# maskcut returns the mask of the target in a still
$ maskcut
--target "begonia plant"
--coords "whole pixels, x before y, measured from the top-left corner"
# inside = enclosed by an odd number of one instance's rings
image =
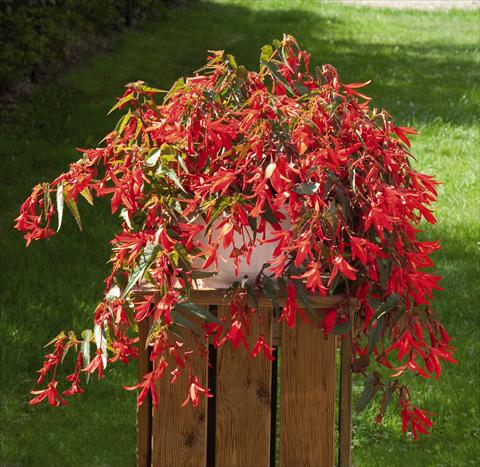
[[[81,151],[82,157],[52,182],[37,185],[20,210],[15,227],[25,233],[26,242],[52,237],[61,226],[65,205],[80,226],[79,200],[92,204],[95,197],[111,197],[111,214],[120,216],[119,231],[112,241],[111,274],[106,278],[105,296],[93,312],[93,330],[62,332],[52,340],[53,349],[39,372],[38,383],[47,387],[33,392],[32,405],[46,399],[53,407],[66,403],[65,398],[84,391],[80,385],[81,373],[103,375],[107,362],[127,362],[138,357],[138,323],[147,320],[153,323],[147,339],[153,368],[136,386],[139,405],[150,393],[155,406],[159,403],[154,384],[160,377],[176,380],[180,372],[188,372],[187,402],[198,406],[201,396],[212,396],[205,384],[191,370],[192,353],[203,359],[210,337],[216,346],[243,344],[254,357],[261,353],[273,359],[270,345],[260,334],[251,349],[246,342],[250,321],[258,311],[256,296],[262,293],[272,300],[275,317],[293,328],[298,317],[330,333],[342,334],[353,342],[353,370],[366,376],[366,385],[357,406],[364,408],[376,392],[379,397],[378,423],[393,397],[399,400],[404,432],[427,433],[432,423],[427,412],[415,406],[401,377],[406,373],[437,380],[444,360],[454,362],[448,334],[430,307],[432,289],[439,289],[439,276],[432,273],[431,253],[439,248],[438,242],[417,240],[420,222],[436,223],[430,207],[437,197],[435,179],[412,168],[409,137],[415,130],[395,125],[387,112],[370,107],[370,99],[358,90],[369,83],[344,84],[331,64],[310,71],[308,54],[301,50],[293,37],[287,36],[261,48],[259,71],[249,71],[222,51],[210,52],[208,63],[192,77],[178,80],[167,93],[140,82],[131,83],[112,110],[125,111],[114,130],[107,134],[100,147]],[[221,250],[237,266],[242,259],[248,262],[253,250],[266,243],[275,244],[271,260],[260,268],[255,282],[240,277],[225,293],[231,298],[231,315],[220,319],[189,299],[197,280],[215,273]],[[323,296],[338,294],[355,299],[358,305],[349,315],[343,308],[327,310],[317,319],[309,298],[310,294]],[[60,372],[56,370],[69,350],[77,352],[66,390],[59,389]],[[189,331],[196,335],[197,348],[186,348],[180,337]],[[90,359],[90,342],[96,342],[96,354]],[[174,356],[175,366],[167,364],[166,355]],[[147,286],[143,295],[135,292],[139,285]],[[278,307],[278,297],[284,295],[286,305]]]

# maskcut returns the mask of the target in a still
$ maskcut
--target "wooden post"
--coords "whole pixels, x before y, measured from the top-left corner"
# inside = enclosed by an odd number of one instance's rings
[[[203,396],[199,406],[195,408],[190,404],[185,407],[180,407],[188,392],[188,376],[186,372],[182,372],[175,384],[171,384],[171,378],[168,374],[158,380],[156,386],[159,402],[159,407],[153,410],[152,441],[152,467],[205,467],[206,463],[207,429],[207,400]],[[197,376],[202,384],[208,385],[207,376],[207,361],[197,355],[191,362],[193,375]],[[189,331],[184,333],[186,348],[195,349],[196,345],[194,338]],[[169,364],[168,371],[173,370],[176,366],[175,360],[168,355],[167,360]],[[191,321],[199,326],[200,320],[192,318]]]
[[[352,426],[351,417],[352,419],[352,348],[349,333],[343,337],[341,347],[340,389],[339,406],[339,440],[338,463],[338,467],[351,467],[351,448]]]
[[[299,319],[292,330],[283,325],[282,334],[281,362],[280,373],[281,377],[280,408],[280,461],[282,466],[289,467],[297,466],[308,467],[332,467],[334,462],[335,393],[336,353],[336,336],[330,335],[325,339],[322,329],[315,328],[312,324],[306,324]]]
[[[152,424],[152,413],[151,398],[149,394],[143,404],[137,408],[137,467],[150,467],[151,463]],[[138,324],[139,339],[140,337],[139,346],[140,351],[137,365],[138,373],[138,379],[142,380],[144,375],[150,371],[150,367],[149,352],[145,349],[145,345],[149,328],[147,321],[143,321]]]
[[[209,373],[206,360],[199,357],[192,361],[194,374],[205,384],[215,383],[215,400],[208,402],[203,399],[199,408],[179,407],[187,391],[187,374],[182,374],[173,386],[169,377],[161,378],[157,384],[159,409],[152,409],[149,398],[137,411],[137,467],[241,467],[245,466],[268,467],[274,464],[274,455],[278,441],[281,467],[330,467],[334,465],[336,336],[324,337],[322,330],[311,323],[306,325],[299,319],[294,329],[274,325],[271,304],[263,297],[259,297],[260,314],[252,319],[248,342],[251,347],[261,333],[269,345],[281,346],[278,370],[280,374],[280,435],[275,437],[275,409],[272,405],[272,384],[273,364],[262,355],[253,360],[244,349],[233,349],[228,342],[218,350]],[[342,339],[339,416],[339,467],[350,467],[351,419],[351,374],[352,352],[350,339]],[[227,314],[229,305],[222,290],[196,290],[190,299],[200,305],[217,307],[219,315]],[[149,324],[139,322],[140,354],[138,365],[139,379],[150,370],[149,354],[145,347]],[[312,304],[319,308],[332,308],[345,305],[345,296],[311,297]],[[193,336],[185,332],[185,346],[195,348]],[[175,368],[175,363],[170,361],[169,369]]]
[[[264,467],[270,467],[271,404],[272,362],[265,358],[263,354],[254,359],[249,354],[244,348],[234,349],[230,343],[226,343],[217,351],[216,420],[215,434],[216,438],[215,466],[220,467],[243,467],[247,466]],[[248,343],[251,349],[261,333],[267,342],[271,347],[272,337],[272,306],[268,303],[260,307],[259,314],[250,319],[250,334],[248,338]],[[229,315],[231,307],[227,304],[220,307],[219,316]]]

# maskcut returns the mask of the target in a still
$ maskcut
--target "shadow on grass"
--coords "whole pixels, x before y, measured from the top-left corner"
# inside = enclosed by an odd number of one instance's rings
[[[151,39],[152,48],[160,47],[171,57],[173,66],[182,74],[190,74],[192,62],[201,65],[207,49],[225,49],[234,54],[240,62],[253,69],[258,68],[258,52],[260,47],[285,33],[294,34],[301,46],[312,54],[312,63],[317,66],[328,62],[338,68],[344,82],[372,79],[372,85],[368,89],[376,102],[384,106],[400,119],[414,120],[421,125],[437,118],[457,124],[473,123],[479,104],[470,94],[472,87],[478,86],[479,67],[473,60],[477,50],[475,46],[466,44],[459,49],[458,44],[428,43],[405,44],[380,40],[372,43],[360,42],[347,33],[352,26],[347,20],[318,11],[295,9],[269,9],[253,10],[239,6],[204,2],[192,13],[186,12],[176,18],[174,33],[171,23],[153,32]],[[144,70],[141,63],[136,78],[146,77],[153,82],[163,80],[162,73],[157,74],[147,65]],[[181,32],[189,30],[188,36]],[[192,35],[196,40],[191,42]]]
[[[96,60],[94,67],[103,75],[81,73],[81,81],[74,78],[79,87],[69,87],[63,92],[59,83],[49,86],[57,98],[46,91],[34,106],[41,112],[46,98],[50,105],[53,99],[58,103],[56,116],[50,115],[48,119],[36,118],[33,124],[44,131],[51,131],[44,126],[53,118],[58,118],[59,127],[53,128],[56,133],[70,121],[62,118],[62,99],[80,102],[92,93],[101,92],[111,102],[127,82],[142,79],[152,84],[169,87],[179,75],[188,76],[205,63],[207,50],[224,49],[236,56],[238,61],[252,69],[258,68],[259,47],[286,33],[296,36],[301,46],[311,53],[314,66],[329,63],[337,67],[344,82],[373,80],[367,93],[374,97],[374,104],[385,107],[400,121],[409,120],[421,125],[436,119],[455,124],[474,123],[479,103],[471,91],[478,86],[479,67],[475,59],[476,47],[470,43],[460,44],[432,43],[403,43],[392,41],[361,42],[348,32],[352,25],[350,20],[329,14],[331,10],[291,8],[287,9],[277,8],[267,3],[264,9],[252,9],[237,5],[202,2],[189,8],[172,11],[126,38],[114,54],[102,54],[104,61]],[[64,135],[72,131],[67,128]]]

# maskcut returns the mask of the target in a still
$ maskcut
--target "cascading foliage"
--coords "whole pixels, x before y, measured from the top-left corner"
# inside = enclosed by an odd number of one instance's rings
[[[442,360],[453,362],[450,338],[430,307],[432,289],[440,289],[429,255],[439,247],[438,242],[416,240],[420,221],[436,222],[429,206],[436,200],[436,180],[411,168],[408,136],[414,129],[397,127],[386,112],[369,107],[370,99],[357,90],[369,83],[343,84],[331,64],[309,72],[309,55],[301,50],[293,37],[287,36],[261,48],[259,72],[249,71],[221,51],[211,52],[208,63],[191,78],[178,80],[158,104],[155,100],[164,93],[139,82],[129,84],[114,109],[127,109],[114,130],[104,138],[102,147],[82,151],[82,157],[51,183],[38,184],[20,210],[15,227],[25,233],[26,242],[51,237],[62,222],[65,205],[81,227],[78,201],[82,198],[92,205],[94,197],[110,197],[112,214],[120,214],[122,228],[112,241],[111,273],[106,279],[105,296],[95,310],[93,331],[61,333],[49,343],[54,346],[39,372],[38,385],[48,381],[46,388],[33,392],[32,405],[46,399],[54,406],[66,403],[65,398],[81,392],[81,373],[102,375],[107,363],[138,358],[138,323],[149,319],[153,323],[147,340],[153,368],[134,389],[139,389],[138,404],[150,393],[155,407],[159,403],[154,384],[160,377],[171,377],[174,383],[181,372],[187,372],[186,403],[199,404],[201,394],[210,398],[211,393],[192,371],[192,358],[205,358],[209,337],[216,346],[242,344],[255,357],[262,352],[272,359],[271,349],[261,334],[252,349],[246,342],[250,321],[258,312],[256,294],[263,293],[272,300],[277,318],[294,328],[297,316],[328,333],[342,334],[353,341],[353,370],[366,376],[365,387],[357,407],[364,408],[376,393],[379,398],[378,424],[393,397],[399,400],[404,432],[409,428],[415,438],[432,426],[427,412],[414,406],[401,376],[408,372],[421,377],[439,379]],[[188,298],[198,279],[207,277],[218,263],[220,247],[237,268],[241,259],[249,260],[254,248],[269,241],[275,244],[274,256],[261,270],[254,285],[240,277],[227,292],[231,301],[231,313],[220,320]],[[347,314],[343,308],[327,310],[319,319],[314,315],[308,294],[341,294],[357,300],[359,306]],[[77,353],[67,389],[60,391],[58,366],[72,348]],[[194,332],[196,348],[186,348],[181,335]],[[90,342],[96,342],[96,354],[90,359]],[[280,311],[277,300],[285,296],[285,306]],[[146,292],[136,293],[140,283]]]

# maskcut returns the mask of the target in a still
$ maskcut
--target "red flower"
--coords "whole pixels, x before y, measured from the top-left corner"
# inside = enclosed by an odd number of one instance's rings
[[[74,373],[67,376],[66,379],[71,382],[71,386],[68,390],[64,391],[63,391],[62,395],[66,397],[71,396],[75,394],[80,394],[84,392],[84,389],[79,386],[80,379],[77,373]]]
[[[268,345],[263,336],[259,336],[252,350],[251,354],[253,358],[257,357],[262,350],[266,358],[272,361],[274,360],[273,353],[272,355],[273,348]]]
[[[356,278],[355,272],[357,272],[357,270],[351,266],[348,263],[343,256],[339,255],[334,258],[333,263],[333,269],[329,280],[327,285],[330,286],[339,271],[347,278],[351,280],[355,280]]]
[[[248,344],[245,338],[244,332],[242,327],[242,323],[238,320],[235,320],[232,324],[230,329],[227,334],[227,338],[232,344],[234,348],[238,348],[241,342],[248,351]]]
[[[37,380],[37,384],[41,384],[46,376],[52,368],[57,366],[61,361],[62,357],[65,347],[65,338],[59,338],[55,343],[55,348],[53,352],[45,356],[45,361],[41,369],[36,372],[40,374]]]
[[[337,310],[335,309],[328,309],[330,310],[326,310],[324,315],[322,319],[322,325],[325,337],[327,337],[328,333],[332,333],[337,317]]]
[[[98,379],[101,379],[103,372],[104,367],[103,364],[103,352],[101,348],[96,350],[96,354],[93,360],[84,368],[80,371],[89,372],[87,373],[92,374],[96,371],[98,371]]]
[[[367,240],[358,237],[350,236],[350,241],[352,253],[352,260],[357,258],[365,265],[367,261],[367,253],[365,247]]]
[[[46,389],[42,390],[32,390],[31,394],[38,396],[29,401],[29,405],[35,405],[47,398],[50,405],[56,407],[60,405],[67,405],[66,401],[62,399],[58,393],[57,389],[58,381],[52,380],[48,385]]]
[[[296,316],[298,309],[296,298],[296,290],[294,285],[291,281],[287,287],[287,299],[284,307],[280,316],[280,321],[285,320],[289,328],[293,328],[295,326]]]
[[[418,440],[418,434],[420,433],[425,434],[429,433],[428,429],[433,425],[432,421],[429,419],[427,415],[431,415],[431,413],[420,409],[412,405],[409,400],[404,399],[403,395],[400,400],[401,404],[402,432],[405,433],[410,425],[414,440]]]
[[[149,393],[151,393],[152,401],[154,407],[158,407],[158,396],[155,385],[156,382],[163,374],[168,365],[162,357],[158,363],[154,371],[148,373],[143,376],[143,381],[133,386],[124,386],[124,390],[134,390],[141,389],[141,390],[137,398],[137,405],[141,406]]]
[[[327,290],[323,283],[319,266],[318,262],[310,262],[308,266],[308,270],[304,274],[297,276],[290,276],[294,279],[307,279],[305,284],[306,288],[310,290],[313,294],[317,289],[321,295],[326,296]]]
[[[190,377],[190,387],[187,398],[185,400],[182,404],[182,407],[186,405],[191,402],[193,407],[197,407],[200,403],[200,394],[204,394],[203,395],[208,398],[213,397],[213,395],[209,392],[208,388],[201,386],[197,377]]]
[[[75,394],[80,394],[84,392],[84,389],[79,386],[80,379],[79,376],[79,372],[81,367],[82,361],[82,352],[79,352],[77,356],[77,360],[74,373],[71,374],[66,377],[67,381],[71,381],[71,387],[67,390],[62,393],[63,396],[71,396]]]

